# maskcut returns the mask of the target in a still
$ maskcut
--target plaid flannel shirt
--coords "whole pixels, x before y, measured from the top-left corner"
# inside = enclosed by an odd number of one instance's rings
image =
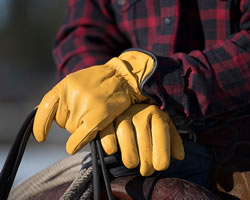
[[[143,91],[163,108],[170,107],[174,104],[181,105],[188,117],[206,117],[213,116],[240,108],[250,103],[250,0],[140,0],[69,0],[66,18],[58,33],[53,54],[61,78],[67,74],[97,64],[103,64],[112,57],[117,56],[124,50],[131,47],[146,49],[161,57],[158,67],[154,74],[146,84]]]

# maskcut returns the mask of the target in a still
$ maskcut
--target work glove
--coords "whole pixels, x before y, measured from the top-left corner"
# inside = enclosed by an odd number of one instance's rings
[[[156,170],[160,171],[167,169],[170,163],[170,156],[178,160],[184,159],[184,149],[182,140],[172,121],[167,113],[160,110],[156,105],[140,104],[134,104],[123,113],[112,123],[100,132],[101,143],[105,152],[109,155],[115,153],[117,150],[117,142],[119,145],[123,164],[128,168],[134,168],[140,165],[140,173],[144,176],[149,176]]]
[[[67,76],[45,95],[38,107],[34,120],[33,131],[35,139],[39,142],[45,141],[52,123],[54,119],[61,128],[68,130],[71,134],[66,144],[66,150],[69,154],[73,154],[88,143],[95,138],[98,131],[102,130],[131,105],[148,99],[141,93],[140,88],[153,72],[156,66],[155,57],[139,51],[131,50],[123,53],[118,57],[113,58],[103,65],[99,65],[77,71]]]

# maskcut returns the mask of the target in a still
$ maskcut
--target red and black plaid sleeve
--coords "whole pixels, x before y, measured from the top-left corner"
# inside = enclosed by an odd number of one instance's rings
[[[126,47],[129,43],[120,32],[113,21],[112,13],[108,13],[107,4],[108,0],[69,0],[65,22],[61,27],[58,33],[53,51],[53,56],[57,66],[59,74],[59,78],[62,78],[66,75],[74,71],[98,64],[103,64],[111,58],[120,54]]]
[[[166,108],[171,105],[171,102],[177,102],[182,105],[187,116],[192,117],[206,117],[216,115],[234,110],[250,103],[250,0],[242,0],[240,6],[241,16],[239,20],[239,32],[233,34],[228,38],[224,40],[219,40],[213,45],[203,50],[195,50],[188,53],[178,53],[172,56],[164,64],[164,60],[158,67],[158,69],[153,78],[149,81],[147,90],[154,91],[153,95],[161,100],[161,106]],[[214,23],[214,16],[211,16],[206,19],[206,24]],[[226,21],[222,14],[218,14],[218,20]],[[223,34],[219,32],[212,39],[216,40],[216,36]]]
[[[250,0],[192,0],[188,1],[174,0],[94,0],[70,0],[66,19],[58,34],[53,54],[61,77],[71,72],[97,64],[102,64],[112,57],[118,55],[127,48],[134,47],[151,51],[160,58],[160,63],[155,73],[145,85],[144,90],[151,98],[156,100],[162,108],[172,108],[174,104],[183,108],[188,117],[207,117],[231,111],[250,103]]]

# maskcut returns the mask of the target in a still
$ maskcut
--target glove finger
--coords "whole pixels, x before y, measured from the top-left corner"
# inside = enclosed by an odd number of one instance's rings
[[[58,114],[60,111],[61,115],[57,114],[56,116],[56,120],[58,124],[60,122],[63,127],[61,128],[64,128],[70,132],[70,133],[74,133],[79,126],[80,126],[83,121],[81,116],[83,112],[81,108],[79,107],[82,106],[78,104],[77,106],[66,107],[67,104],[66,103],[62,105],[59,104],[58,110]]]
[[[51,127],[55,114],[57,110],[59,98],[53,89],[47,93],[43,98],[40,104],[39,105],[35,116],[33,128],[33,132],[35,139],[39,142],[40,142],[44,141],[47,137],[49,131]]]
[[[61,98],[59,102],[58,103],[58,108],[56,113],[55,120],[58,126],[62,128],[65,128],[71,133],[72,133],[74,132],[66,128],[66,126],[67,121],[69,117],[69,114],[72,112],[69,112],[67,105],[68,105],[66,101],[65,103],[65,98]]]
[[[155,114],[152,116],[151,125],[152,134],[153,152],[153,163],[154,169],[159,170],[164,170],[168,168],[170,161],[170,141],[169,126],[167,122],[166,117],[168,117],[168,115],[163,115]]]
[[[116,127],[116,131],[117,137],[121,152],[122,160],[124,164],[127,168],[135,168],[139,163],[139,157],[137,148],[136,139],[134,131],[134,128],[130,120],[119,120],[119,118],[118,118]]]
[[[67,89],[72,84],[68,84],[67,81],[68,76],[53,88],[56,90],[58,94],[60,94],[62,97],[58,103],[58,108],[56,113],[55,120],[58,126],[67,130],[68,132],[73,133],[80,125],[81,121],[81,117],[80,117],[82,113],[81,105],[76,101],[77,97],[79,100],[79,96],[78,96],[71,91],[67,91]],[[69,94],[71,95],[69,98]]]
[[[134,117],[133,122],[136,132],[137,142],[139,151],[140,163],[140,171],[141,175],[146,176],[152,175],[155,170],[154,169],[152,161],[152,141],[150,127],[149,120],[145,120],[140,117],[140,115]]]
[[[86,134],[86,126],[84,123],[80,125],[76,130],[69,138],[66,144],[66,150],[68,154],[74,154],[91,141],[96,137],[98,130],[96,129],[91,130],[91,131]]]
[[[100,139],[102,146],[104,150],[107,155],[111,155],[117,152],[117,141],[116,137],[113,123],[112,123],[106,127],[106,128],[101,131],[100,132]]]
[[[171,120],[170,119],[169,127],[171,143],[171,156],[178,160],[183,160],[185,156],[184,148],[181,137],[180,136],[175,126]]]

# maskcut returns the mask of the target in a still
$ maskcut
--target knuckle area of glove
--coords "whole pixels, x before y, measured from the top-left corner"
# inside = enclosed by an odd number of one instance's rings
[[[164,116],[164,118],[169,118],[169,117],[167,113],[161,110],[155,105],[152,105],[148,106],[145,110],[145,112],[149,112],[156,115],[156,114],[162,116]]]
[[[150,108],[151,109],[150,113],[151,112],[153,117],[159,120],[168,124],[172,123],[171,122],[171,120],[169,116],[166,112],[160,110],[158,107],[155,106]]]

